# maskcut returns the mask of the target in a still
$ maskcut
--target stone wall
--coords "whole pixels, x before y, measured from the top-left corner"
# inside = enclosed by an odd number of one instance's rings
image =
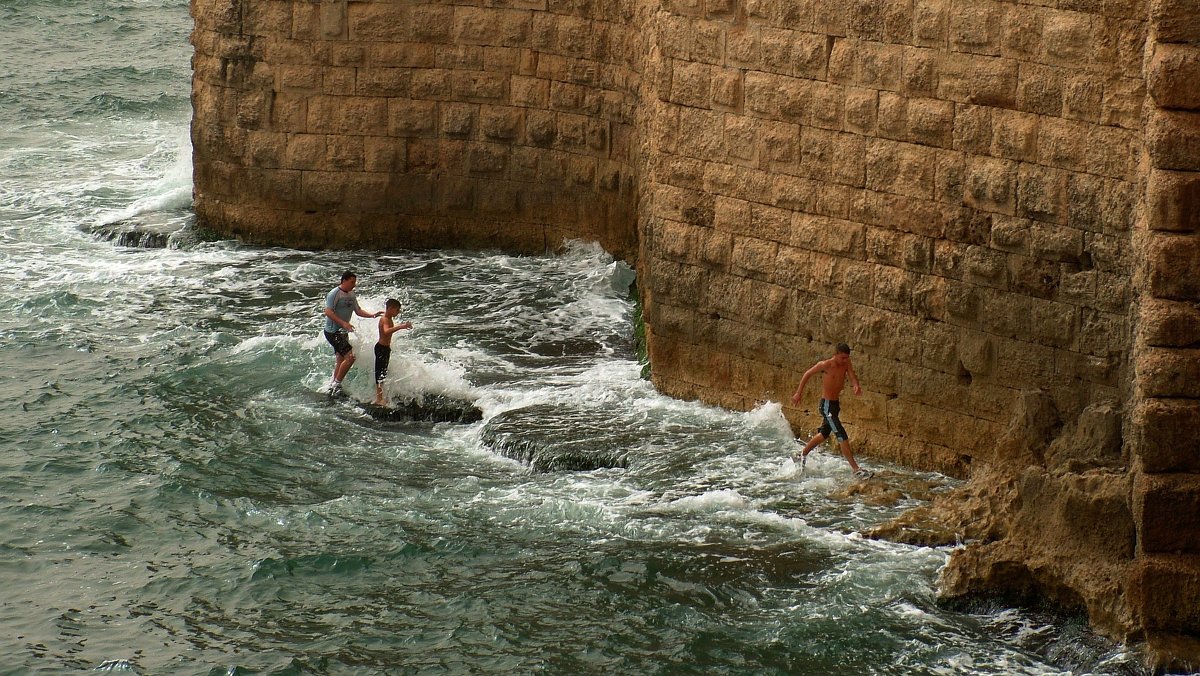
[[[195,211],[209,227],[253,241],[316,247],[468,246],[544,252],[566,237],[593,239],[638,265],[655,385],[668,394],[745,410],[764,400],[787,402],[803,370],[841,341],[850,342],[865,393],[845,400],[844,417],[860,454],[972,478],[946,521],[976,539],[947,566],[942,586],[949,596],[1000,590],[1040,596],[1086,610],[1096,626],[1114,635],[1148,640],[1160,666],[1200,652],[1200,286],[1200,8],[1189,0],[195,0]],[[801,407],[784,410],[801,435],[817,426],[814,387]]]
[[[635,116],[640,85],[640,35],[627,29],[633,2],[590,3],[567,0],[514,0],[507,2],[348,2],[344,0],[193,0],[194,32],[193,140],[196,214],[211,228],[250,241],[309,247],[494,247],[520,251],[545,251],[569,237],[597,240],[619,255],[635,257]]]
[[[1146,79],[1149,96],[1146,114],[1147,181],[1144,206],[1136,236],[1138,305],[1137,331],[1132,346],[1135,367],[1131,407],[1132,431],[1130,443],[1134,457],[1133,511],[1137,528],[1137,564],[1130,593],[1139,624],[1148,632],[1152,649],[1181,663],[1180,633],[1193,634],[1187,652],[1193,655],[1190,669],[1200,669],[1200,650],[1195,639],[1200,627],[1200,8],[1192,0],[1154,0],[1150,6],[1149,39],[1146,48]]]
[[[844,340],[856,348],[856,364],[868,394],[846,402],[845,415],[864,450],[915,466],[964,474],[973,461],[989,458],[1014,413],[1014,399],[1023,391],[1045,392],[1062,427],[1086,409],[1120,400],[1130,337],[1131,233],[1139,190],[1144,9],[1140,2],[1073,4],[1106,7],[1104,12],[986,1],[710,2],[666,1],[658,20],[663,56],[649,75],[657,101],[641,227],[657,381],[666,390],[745,409],[757,400],[787,401],[801,370]],[[811,412],[794,420],[804,428],[818,424]],[[1121,456],[1103,462],[1123,467]]]

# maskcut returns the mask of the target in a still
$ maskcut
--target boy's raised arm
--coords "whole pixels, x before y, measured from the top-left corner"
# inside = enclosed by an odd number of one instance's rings
[[[808,380],[814,375],[822,371],[824,362],[820,361],[811,367],[804,373],[798,386],[792,397],[793,404],[798,405],[802,398],[802,394]]]

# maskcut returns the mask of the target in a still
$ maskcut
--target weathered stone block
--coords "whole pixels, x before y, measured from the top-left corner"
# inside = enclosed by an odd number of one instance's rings
[[[762,142],[766,155],[765,159],[773,165],[784,165],[789,168],[800,160],[800,128],[796,125],[784,123],[762,123],[763,134]]]
[[[1007,14],[1004,5],[986,0],[982,2],[968,3],[952,3],[949,15],[949,40],[951,48],[955,51],[996,56],[1000,53],[1000,41],[1001,27],[1005,22]]]
[[[472,104],[461,104],[445,103],[440,105],[441,123],[441,133],[447,136],[458,138],[466,138],[471,136],[474,130],[479,107]],[[420,116],[420,111],[413,111],[416,115]]]
[[[392,98],[387,101],[387,109],[388,131],[392,136],[416,137],[427,137],[434,136],[436,132],[437,112],[437,104],[430,101]]]
[[[749,237],[734,237],[733,246],[729,269],[731,274],[763,281],[769,281],[773,276],[775,263],[779,246],[777,242]],[[771,317],[778,317],[777,313]]]
[[[1015,107],[1018,74],[1018,61],[996,57],[951,54],[944,54],[940,66],[939,94],[941,98],[963,103],[1008,108]]]
[[[307,127],[309,131],[319,133],[346,134],[386,135],[388,127],[388,99],[380,97],[326,96],[309,97],[307,112]]]
[[[1006,13],[998,29],[1000,33],[1001,54],[1007,57],[1020,59],[1027,62],[1037,61],[1042,51],[1042,37],[1045,12],[1028,6],[1014,7]]]
[[[1067,224],[1074,228],[1086,231],[1115,234],[1128,232],[1132,227],[1135,210],[1134,186],[1128,183],[1086,174],[1071,174],[1068,188],[1068,207]]]
[[[1195,554],[1200,553],[1200,481],[1195,474],[1184,473],[1180,474],[1141,474],[1134,487],[1134,511],[1137,520],[1139,549],[1146,553],[1178,553]]]
[[[741,108],[742,102],[742,74],[741,70],[714,68],[712,72],[712,80],[710,84],[710,90],[712,107],[735,111]]]
[[[884,141],[872,141],[866,147],[866,186],[871,189],[930,200],[933,195],[936,161],[934,152],[930,149],[922,146]]]
[[[1031,220],[999,215],[993,215],[989,243],[991,248],[1017,254],[1028,254],[1030,250],[1030,231],[1033,224]]]
[[[1010,215],[1015,215],[1017,196],[1016,192],[1017,168],[1016,163],[998,159],[976,157],[969,160],[965,188],[965,201],[967,205],[980,209]]]
[[[1029,229],[1029,249],[1032,256],[1050,261],[1069,262],[1078,262],[1083,254],[1083,232],[1069,227],[1032,222]]]
[[[341,35],[337,12],[340,4],[340,11],[345,13],[350,39],[360,41],[402,42],[408,39],[410,26],[413,20],[407,5],[388,3],[334,3],[323,4],[322,26],[325,37],[333,38]]]
[[[1087,74],[1069,69],[1063,69],[1064,76],[1063,117],[1074,120],[1079,120],[1092,123],[1099,123],[1103,110],[1103,84]]]
[[[809,112],[811,124],[817,127],[834,130],[841,130],[844,116],[845,90],[842,86],[817,82],[812,85],[812,106]]]
[[[791,37],[793,46],[791,71],[798,77],[816,80],[825,79],[827,73],[831,39],[824,35],[796,32]]]
[[[1169,111],[1159,109],[1150,113],[1147,127],[1145,131],[1147,148],[1153,165],[1157,168],[1190,171],[1200,171],[1200,113]]]
[[[1200,230],[1200,173],[1151,170],[1146,193],[1149,214],[1148,225],[1151,229],[1175,231],[1193,231]]]
[[[496,174],[504,171],[507,165],[508,152],[505,146],[489,143],[476,143],[470,144],[467,157],[469,171],[473,174]]]
[[[288,139],[283,165],[289,168],[298,169],[322,169],[326,153],[325,136],[308,134],[291,134]]]
[[[476,45],[469,45],[453,44],[451,45],[438,45],[434,47],[435,58],[434,63],[435,67],[450,70],[484,70],[484,56],[483,47]]]
[[[904,50],[902,46],[877,43],[860,43],[857,64],[857,73],[856,82],[862,86],[888,91],[900,91],[903,80]]]
[[[370,136],[363,138],[363,166],[366,171],[382,172],[395,173],[406,171],[406,153],[407,145],[405,139],[390,137],[380,137]]]
[[[908,98],[889,92],[880,92],[877,110],[877,137],[900,141],[908,140]]]
[[[761,134],[758,119],[739,116],[728,116],[725,120],[724,136],[729,162],[751,166],[757,166],[759,154],[759,141]]]
[[[1145,344],[1154,347],[1173,347],[1184,348],[1194,345],[1200,344],[1200,307],[1192,303],[1153,299],[1142,304],[1140,308],[1140,331]]]
[[[1145,81],[1137,78],[1124,78],[1120,80],[1110,82],[1104,89],[1100,122],[1107,126],[1117,126],[1131,130],[1140,129],[1142,125],[1142,112],[1146,99],[1146,86]]]
[[[713,67],[705,64],[676,61],[673,66],[673,70],[669,100],[675,103],[694,107],[707,108],[710,96],[710,85]]]
[[[520,108],[486,105],[482,105],[479,114],[480,120],[479,125],[484,138],[489,140],[507,142],[515,141],[521,136],[523,127],[523,112]]]
[[[451,90],[454,96],[462,100],[488,102],[500,102],[505,99],[508,80],[504,74],[489,72],[463,72],[457,71],[452,73],[451,80]]]
[[[1141,159],[1141,136],[1136,132],[1115,127],[1096,126],[1089,131],[1087,139],[1089,150],[1086,169],[1088,173],[1125,180],[1132,177]]]
[[[932,98],[936,96],[939,79],[939,63],[938,52],[932,49],[912,48],[906,48],[903,53],[902,80],[902,93],[911,96]]]
[[[344,171],[355,172],[362,171],[364,167],[364,150],[363,137],[357,136],[351,136],[331,135],[326,138],[326,153],[324,166],[330,169]]]
[[[1038,116],[1014,111],[997,110],[993,113],[992,122],[993,134],[992,149],[993,155],[1019,161],[1037,162],[1037,140],[1039,121]]]
[[[1156,39],[1161,42],[1171,43],[1175,42],[1184,43],[1194,43],[1200,40],[1200,17],[1197,13],[1194,3],[1189,0],[1150,0],[1150,13],[1151,21],[1154,27]]]
[[[1055,299],[1061,280],[1061,265],[1053,261],[1016,254],[1008,255],[1009,281],[1009,289],[1013,292],[1041,299]]]
[[[860,41],[853,39],[834,39],[828,56],[826,82],[848,85],[856,84],[858,65],[858,48]]]
[[[1041,163],[1058,168],[1079,172],[1086,171],[1088,160],[1088,150],[1087,141],[1090,130],[1089,125],[1073,121],[1055,118],[1042,118],[1040,122],[1039,135],[1039,155]]]
[[[878,105],[878,93],[872,89],[849,88],[846,93],[845,112],[845,128],[849,131],[867,135],[873,133],[876,124]]]
[[[323,70],[318,66],[310,65],[279,65],[275,70],[276,78],[275,91],[296,90],[320,91],[322,87]]]
[[[366,43],[368,64],[383,67],[408,68],[435,68],[440,50],[438,45],[423,43],[406,42],[404,43]]]
[[[352,67],[341,67],[329,66],[323,68],[321,84],[321,93],[331,96],[339,96],[356,90],[357,69]]]
[[[772,81],[764,80],[753,73],[746,73],[745,107],[752,112],[757,112],[768,118],[776,118],[796,124],[809,124],[815,104],[813,92],[814,84],[808,81],[789,78]],[[751,92],[751,82],[755,88]]]
[[[285,0],[267,0],[260,2],[256,2],[245,6],[242,22],[242,33],[249,35],[289,37],[292,26],[292,2]]]
[[[947,148],[953,147],[955,119],[954,121],[955,105],[951,102],[932,99],[910,99],[907,106],[907,139],[918,144]]]
[[[1053,223],[1065,223],[1067,214],[1067,191],[1069,175],[1061,170],[1023,163],[1019,165],[1017,181],[1017,216]]]
[[[711,161],[724,161],[727,151],[724,133],[724,114],[700,109],[685,108],[680,111],[680,126],[693,131],[679,141],[679,152],[691,157]]]
[[[1021,110],[1042,115],[1057,117],[1061,115],[1063,110],[1064,86],[1060,68],[1022,62],[1020,66],[1017,95],[1017,107]]]
[[[1129,593],[1131,606],[1135,608],[1138,623],[1150,630],[1187,633],[1200,622],[1200,558],[1193,554],[1172,555],[1168,554],[1156,554],[1139,556],[1130,577]],[[1160,636],[1152,633],[1150,637],[1157,662],[1163,667],[1163,673],[1185,673],[1196,671],[1197,647],[1183,636]]]
[[[532,14],[525,10],[492,8],[480,9],[459,6],[455,8],[452,38],[456,44],[471,44],[513,46],[523,46],[528,43],[532,28]],[[582,39],[572,40],[572,47],[583,50],[587,48],[589,34],[585,34]]]
[[[1147,399],[1139,406],[1133,416],[1136,445],[1135,450],[1139,453],[1143,470],[1152,473],[1175,472],[1200,472],[1200,400],[1176,399]]]
[[[1046,14],[1043,27],[1043,44],[1045,57],[1051,64],[1080,69],[1084,68],[1096,47],[1096,40],[1094,36],[1094,22],[1089,15],[1075,12],[1055,12]]]
[[[320,37],[327,39],[343,39],[347,37],[348,25],[348,3],[343,0],[337,0],[332,2],[323,3],[319,4],[319,23]],[[374,28],[374,26],[368,26],[367,32]]]
[[[945,47],[947,43],[947,33],[949,21],[949,12],[951,4],[950,0],[916,0],[913,6],[913,37],[916,45],[930,47]]]
[[[992,127],[992,109],[985,106],[956,105],[954,139],[954,148],[964,152],[985,155],[989,152],[993,136]]]
[[[1169,398],[1174,397],[1200,399],[1200,349],[1178,349],[1154,348],[1145,350],[1137,361],[1135,379],[1138,386],[1144,396]]]
[[[1186,301],[1200,301],[1200,237],[1185,235],[1176,235],[1156,233],[1151,238],[1146,250],[1145,257],[1149,264],[1149,290],[1153,297]]]

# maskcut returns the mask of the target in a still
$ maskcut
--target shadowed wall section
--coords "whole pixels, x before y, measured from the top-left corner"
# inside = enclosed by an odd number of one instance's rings
[[[954,554],[941,584],[948,597],[999,591],[1038,595],[1087,612],[1094,625],[1115,636],[1146,639],[1156,665],[1200,663],[1200,220],[1200,10],[1193,0],[329,0],[193,0],[195,208],[208,227],[254,242],[310,247],[490,247],[541,253],[569,237],[595,240],[638,266],[655,385],[668,394],[745,410],[764,400],[787,402],[803,371],[840,341],[850,342],[865,391],[842,408],[855,445],[866,455],[970,477],[956,516],[975,540]],[[819,425],[813,388],[803,409],[784,408],[795,430],[805,434]]]

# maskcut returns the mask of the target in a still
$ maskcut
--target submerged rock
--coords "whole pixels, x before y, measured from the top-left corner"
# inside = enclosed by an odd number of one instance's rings
[[[427,395],[419,399],[396,403],[391,406],[382,406],[371,403],[359,403],[359,407],[375,419],[390,422],[404,422],[408,421],[427,422],[473,423],[482,420],[482,412],[474,403],[439,395]]]
[[[528,465],[535,471],[585,471],[606,468],[625,468],[628,464],[627,451],[640,441],[635,430],[614,428],[613,420],[602,411],[589,411],[548,404],[540,404],[499,413],[486,423],[482,432],[482,442],[497,453]]]

